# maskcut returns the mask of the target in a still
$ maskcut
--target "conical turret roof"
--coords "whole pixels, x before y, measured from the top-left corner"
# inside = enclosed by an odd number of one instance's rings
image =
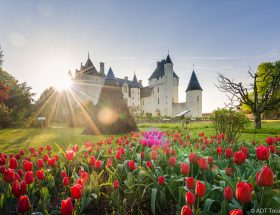
[[[186,90],[187,93],[187,91],[198,90],[202,90],[203,92],[203,90],[200,85],[194,70],[193,70],[188,86]]]

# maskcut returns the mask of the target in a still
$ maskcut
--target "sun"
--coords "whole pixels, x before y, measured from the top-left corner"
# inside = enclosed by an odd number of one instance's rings
[[[55,89],[59,91],[68,90],[71,88],[72,82],[70,78],[67,78],[58,80],[57,81],[54,85]]]

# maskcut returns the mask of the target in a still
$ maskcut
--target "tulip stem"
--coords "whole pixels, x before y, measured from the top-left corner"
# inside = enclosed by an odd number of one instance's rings
[[[262,209],[263,203],[263,199],[264,195],[265,187],[262,187],[261,190],[261,195],[260,206]]]

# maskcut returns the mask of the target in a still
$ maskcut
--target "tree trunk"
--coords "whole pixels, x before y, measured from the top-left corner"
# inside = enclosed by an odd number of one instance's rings
[[[256,129],[260,129],[261,127],[261,114],[260,113],[256,113],[255,116],[255,127]]]

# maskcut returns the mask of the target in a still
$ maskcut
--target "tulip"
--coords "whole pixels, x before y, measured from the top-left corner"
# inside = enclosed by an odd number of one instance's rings
[[[193,193],[189,191],[189,192],[186,193],[186,203],[190,205],[194,204],[196,199],[195,193],[194,195]]]
[[[206,158],[201,158],[197,160],[197,162],[199,166],[199,168],[204,170],[208,169],[208,162],[204,159]]]
[[[220,147],[217,147],[216,151],[218,155],[221,155],[223,152],[222,146],[218,146]]]
[[[65,155],[66,153],[66,159],[70,161],[74,159],[75,153],[75,151],[73,150],[66,150]]]
[[[152,160],[156,160],[157,156],[157,154],[155,150],[153,150],[151,154],[152,154]]]
[[[62,200],[61,203],[61,214],[64,215],[72,215],[74,210],[73,207],[72,202],[70,197],[65,200]]]
[[[181,211],[181,215],[193,215],[192,210],[191,208],[190,208],[186,205],[182,207]]]
[[[72,186],[70,190],[71,190],[71,194],[72,198],[76,199],[80,199],[82,196],[82,186],[80,184],[76,184]]]
[[[259,161],[260,160],[267,160],[269,158],[270,154],[269,148],[268,148],[264,146],[260,146],[256,148],[256,155]]]
[[[208,162],[208,164],[212,164],[213,162],[213,157],[211,156],[209,156],[207,160]]]
[[[134,171],[136,168],[135,162],[132,160],[133,161],[128,161],[128,165],[131,171]]]
[[[44,167],[45,165],[44,164],[44,160],[42,159],[38,159],[37,162],[37,166],[39,169]]]
[[[51,166],[55,166],[56,164],[56,159],[54,156],[53,158],[49,158],[48,161],[48,165]]]
[[[243,215],[243,214],[242,210],[238,209],[233,209],[235,210],[231,210],[229,213],[229,215]]]
[[[6,182],[10,182],[10,183],[14,181],[15,179],[15,173],[13,169],[7,169],[5,173],[4,174],[4,179]]]
[[[170,166],[174,167],[175,165],[176,167],[176,157],[170,157],[169,162]]]
[[[249,183],[242,182],[238,182],[236,186],[236,197],[240,202],[244,203],[248,203],[250,202],[252,198],[253,186]]]
[[[23,172],[22,169],[18,169],[17,172],[17,173],[21,178],[24,174]]]
[[[20,184],[18,180],[16,180],[12,185],[12,192],[14,196],[18,197],[22,195],[24,195],[24,194],[26,190],[26,182],[23,180]]]
[[[25,173],[25,178],[26,184],[32,184],[34,181],[34,176],[32,171],[29,171]]]
[[[70,183],[69,177],[64,177],[63,180],[63,184],[64,186],[68,186]]]
[[[43,180],[45,177],[44,170],[37,170],[36,173],[37,177],[39,180]]]
[[[186,180],[187,187],[188,189],[192,189],[194,186],[194,178],[192,177],[188,177]]]
[[[233,196],[233,192],[230,186],[227,186],[224,190],[224,198],[228,200],[228,201],[232,201],[231,200]]]
[[[10,158],[9,163],[9,168],[12,169],[16,169],[18,167],[17,160],[14,158]]]
[[[151,161],[147,161],[146,164],[147,167],[151,169],[153,166],[152,162]]]
[[[118,189],[119,185],[119,184],[118,180],[114,180],[113,185],[114,189]]]
[[[120,160],[122,155],[122,152],[119,150],[118,150],[115,157],[116,157],[117,160]]]
[[[225,157],[227,158],[231,158],[233,155],[233,150],[230,148],[226,148],[225,151]]]
[[[191,152],[189,155],[189,161],[192,163],[196,163],[198,158],[197,154]]]
[[[30,171],[32,171],[33,164],[31,164],[33,163],[27,160],[24,160],[23,163],[23,168],[25,172]]]
[[[159,185],[163,185],[165,183],[165,179],[164,176],[159,176],[158,179],[158,183]]]
[[[23,213],[27,212],[30,208],[30,202],[28,196],[24,195],[25,196],[20,196],[17,204],[17,212],[19,213]]]
[[[189,174],[190,170],[190,167],[188,163],[182,163],[180,164],[181,172],[181,173],[185,175]]]
[[[276,142],[276,138],[271,137],[267,137],[266,142],[268,145],[271,145],[275,143]]]
[[[96,160],[95,164],[95,168],[98,169],[100,169],[102,163],[101,160]]]
[[[0,166],[3,165],[7,164],[6,163],[6,159],[4,157],[0,157]]]
[[[256,173],[256,184],[259,186],[272,186],[274,183],[274,175],[272,171],[268,166],[264,166],[261,170],[260,172]]]
[[[238,152],[235,152],[233,161],[238,165],[240,165],[245,162],[245,161],[247,157],[245,153],[241,151],[236,151]]]
[[[205,184],[199,181],[197,181],[195,189],[195,192],[198,197],[202,197],[204,194],[206,190],[206,188]]]

